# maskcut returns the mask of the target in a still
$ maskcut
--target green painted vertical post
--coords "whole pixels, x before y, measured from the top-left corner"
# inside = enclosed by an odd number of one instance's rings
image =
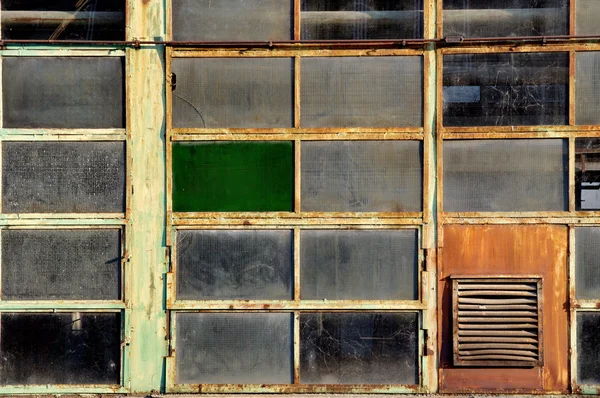
[[[167,354],[166,321],[163,278],[167,270],[167,260],[165,254],[165,222],[166,218],[165,179],[165,80],[164,64],[165,52],[164,46],[144,45],[137,49],[127,48],[127,88],[128,96],[127,107],[128,149],[131,161],[128,173],[130,179],[129,206],[130,224],[127,233],[128,250],[130,258],[126,274],[128,291],[127,298],[130,316],[128,324],[130,336],[129,365],[126,371],[125,387],[136,394],[164,391],[164,358]],[[128,0],[128,40],[165,40],[165,4],[163,0]]]

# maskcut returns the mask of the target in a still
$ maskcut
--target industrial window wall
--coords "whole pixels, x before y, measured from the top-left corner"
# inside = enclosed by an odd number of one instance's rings
[[[464,0],[143,0],[1,0],[0,21],[0,393],[391,393],[599,393],[600,385],[600,59],[599,3],[595,0],[481,1],[475,6]]]

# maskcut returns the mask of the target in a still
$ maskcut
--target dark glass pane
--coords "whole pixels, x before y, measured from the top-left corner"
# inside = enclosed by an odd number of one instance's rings
[[[422,147],[419,141],[314,141],[302,143],[302,167],[301,171],[302,211],[373,212],[419,212],[422,207]]]
[[[176,373],[177,383],[212,384],[284,384],[293,382],[292,314],[288,313],[178,313],[176,317]]]
[[[598,24],[598,19],[600,16],[600,3],[596,0],[577,0],[576,7],[576,22],[575,20],[576,35],[596,35],[600,34],[600,27]]]
[[[292,267],[293,249],[292,244],[293,232],[288,230],[180,230],[177,234],[177,298],[185,300],[228,299],[255,299],[288,300],[292,299]]]
[[[177,41],[279,41],[292,39],[292,27],[293,7],[292,0],[172,0],[172,16],[173,38]]]
[[[52,230],[2,230],[2,300],[116,300],[120,299],[121,247],[120,229],[82,230],[69,230],[56,229]]]
[[[600,52],[578,52],[576,55],[575,106],[576,112],[576,123],[580,125],[587,125],[600,124],[600,112],[597,111],[600,107]]]
[[[575,166],[576,210],[600,210],[600,139],[596,138],[577,138],[575,141],[575,152],[576,150]]]
[[[301,127],[370,127],[421,126],[423,113],[423,65],[421,57],[311,57],[301,59]]]
[[[173,91],[173,128],[258,128],[293,127],[293,85],[294,77],[293,60],[289,58],[175,58],[172,63],[176,79],[176,87]]]
[[[294,155],[293,144],[288,142],[178,142],[172,146],[173,182],[173,210],[178,212],[209,211],[291,211],[293,203],[294,171]]]
[[[578,299],[585,299],[600,300],[600,228],[596,227],[583,227],[575,229],[576,250],[575,254],[576,262],[576,295]]]
[[[414,385],[419,383],[418,356],[418,317],[416,313],[301,313],[301,346],[300,383],[305,384],[405,384]]]
[[[121,142],[2,142],[2,204],[4,213],[70,213],[123,212],[125,208],[125,144]]]
[[[125,0],[1,0],[1,10],[2,38],[9,39],[44,40],[48,39],[57,40],[125,40]]]
[[[423,5],[422,0],[302,0],[301,9],[301,39],[306,40],[343,40],[413,38],[423,38]]]
[[[43,385],[48,384],[120,384],[120,349],[121,337],[120,326],[121,322],[119,313],[95,313],[73,312],[71,313],[2,313],[1,318],[1,326],[0,349],[2,353],[2,365],[0,369],[0,383],[5,384]]]
[[[454,212],[519,211],[566,211],[568,207],[568,145],[566,140],[554,139],[537,140],[533,139],[507,140],[445,141],[443,147],[444,211]]]
[[[390,231],[386,230],[377,231],[303,230],[301,234],[301,299],[310,300],[418,300],[417,274],[418,256],[417,230]]]
[[[577,380],[578,384],[600,384],[600,312],[577,312]]]
[[[566,124],[568,119],[567,83],[569,74],[568,67],[568,55],[564,53],[496,53],[494,54],[464,54],[444,56],[443,73],[443,121],[446,126],[540,125],[555,125]]]
[[[124,91],[124,60],[120,57],[4,57],[2,61],[3,93],[3,127],[9,128],[125,128]]]
[[[486,37],[539,36],[564,35],[569,34],[568,27],[568,0],[480,0],[476,1],[464,0],[444,0],[443,22],[444,36]]]

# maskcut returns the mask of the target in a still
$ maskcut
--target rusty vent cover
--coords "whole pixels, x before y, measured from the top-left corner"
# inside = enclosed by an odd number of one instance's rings
[[[529,367],[543,365],[542,338],[542,281],[540,277],[508,277],[472,276],[464,277],[452,276],[453,300],[453,349],[455,366],[491,367]]]

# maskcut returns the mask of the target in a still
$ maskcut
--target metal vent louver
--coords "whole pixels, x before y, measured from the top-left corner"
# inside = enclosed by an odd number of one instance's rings
[[[540,277],[506,277],[474,276],[462,277],[451,277],[453,293],[453,349],[455,366],[491,367],[529,367],[543,365],[542,336],[542,281]]]

